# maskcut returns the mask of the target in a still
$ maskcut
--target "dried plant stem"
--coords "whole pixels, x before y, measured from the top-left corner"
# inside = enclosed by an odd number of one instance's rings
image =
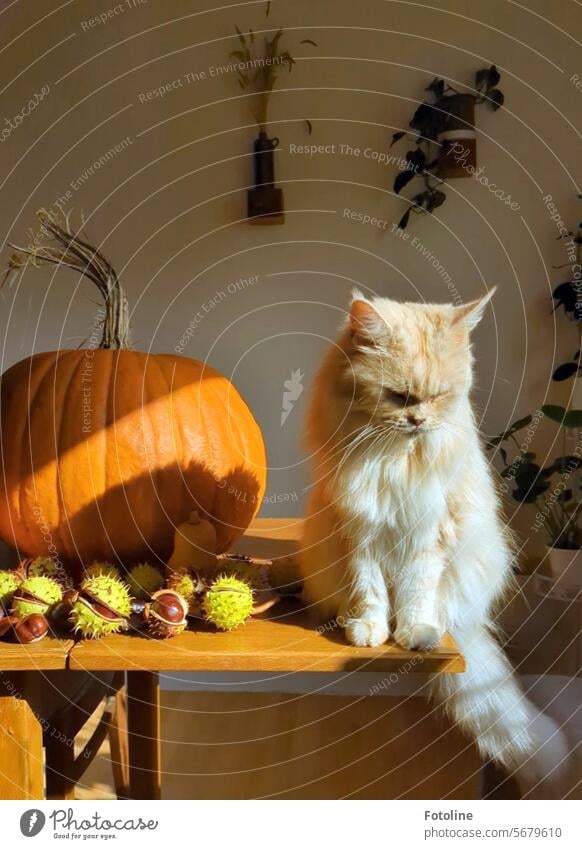
[[[61,218],[42,209],[36,213],[40,223],[40,233],[50,241],[47,245],[33,245],[27,248],[11,245],[15,252],[10,258],[4,282],[28,267],[39,267],[45,264],[61,265],[81,273],[96,285],[104,301],[105,313],[100,347],[106,349],[123,349],[129,347],[129,324],[127,300],[114,268],[99,251],[80,237],[80,230],[74,232],[71,226],[69,214]]]

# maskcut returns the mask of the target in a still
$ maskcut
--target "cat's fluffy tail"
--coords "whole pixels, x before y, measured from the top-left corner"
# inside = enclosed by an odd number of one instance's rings
[[[476,742],[482,757],[493,760],[510,771],[527,770],[541,782],[551,773],[555,778],[561,771],[567,758],[567,745],[563,734],[549,717],[544,717],[522,692],[509,662],[492,634],[484,627],[455,632],[455,638],[466,659],[467,667],[465,673],[435,675],[431,682],[432,693],[450,715]],[[541,724],[540,715],[546,720]]]

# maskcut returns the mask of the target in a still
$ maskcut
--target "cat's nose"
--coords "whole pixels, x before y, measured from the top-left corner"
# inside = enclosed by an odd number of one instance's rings
[[[408,422],[416,427],[420,427],[425,421],[425,418],[419,415],[411,414],[407,415]]]

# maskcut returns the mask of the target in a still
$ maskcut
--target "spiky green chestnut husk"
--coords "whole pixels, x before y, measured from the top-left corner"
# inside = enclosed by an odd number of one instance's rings
[[[19,585],[19,577],[17,573],[7,570],[2,570],[0,573],[0,606],[6,610],[10,608],[14,594]]]
[[[102,573],[85,579],[82,584],[78,598],[73,606],[70,617],[74,630],[84,638],[94,639],[118,632],[126,628],[128,618],[131,612],[131,597],[128,587],[119,579]],[[100,612],[99,603],[109,610],[109,615]]]
[[[135,565],[130,571],[127,576],[127,582],[130,590],[134,597],[140,599],[147,599],[154,593],[161,589],[164,584],[164,579],[162,573],[157,568],[146,562]]]
[[[26,578],[20,585],[13,597],[12,603],[14,614],[20,617],[38,613],[47,615],[52,607],[61,601],[63,593],[59,584],[52,578],[44,576]]]
[[[120,573],[117,567],[112,563],[105,561],[96,561],[85,567],[84,574],[85,578],[91,578],[103,575],[113,578],[118,579],[120,578]]]
[[[203,610],[205,618],[220,630],[231,631],[241,626],[250,617],[253,607],[253,592],[248,583],[234,576],[222,575],[214,581],[205,594],[203,604]]]
[[[254,590],[260,590],[267,589],[269,585],[267,577],[266,564],[271,562],[256,559],[246,555],[232,554],[225,554],[218,557],[218,564],[220,568],[219,574],[227,574],[247,583]]]
[[[63,589],[72,585],[72,582],[62,564],[54,558],[50,557],[39,557],[24,562],[27,577],[49,577],[55,580]]]
[[[202,616],[201,601],[201,594],[205,588],[202,582],[196,574],[180,573],[176,572],[168,578],[167,584],[168,588],[174,590],[185,599],[188,605],[188,616],[200,618]]]

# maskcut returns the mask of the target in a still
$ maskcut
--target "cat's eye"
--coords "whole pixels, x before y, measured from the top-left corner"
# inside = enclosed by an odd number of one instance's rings
[[[385,394],[388,400],[399,406],[403,407],[416,404],[418,403],[418,399],[413,395],[407,392],[400,392],[389,389],[385,389]]]

